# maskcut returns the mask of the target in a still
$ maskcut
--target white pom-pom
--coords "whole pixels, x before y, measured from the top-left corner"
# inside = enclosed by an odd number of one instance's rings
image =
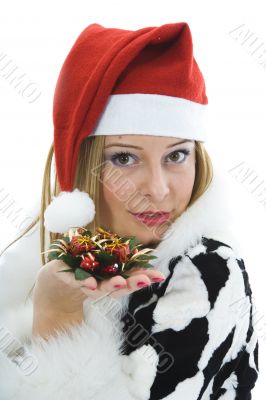
[[[70,228],[75,227],[84,227],[94,219],[95,215],[95,205],[93,201],[89,195],[85,192],[79,191],[79,189],[75,189],[74,191],[70,192],[62,192],[56,197],[54,197],[52,201],[46,209],[44,215],[44,225],[47,230],[51,232],[58,233],[63,233],[67,232]]]

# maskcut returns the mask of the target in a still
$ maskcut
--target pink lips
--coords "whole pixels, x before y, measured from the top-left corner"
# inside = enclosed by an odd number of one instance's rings
[[[150,226],[162,224],[163,223],[169,219],[170,213],[168,212],[163,212],[165,213],[156,214],[153,216],[148,216],[143,214],[145,213],[137,213],[135,214],[131,213],[137,220],[145,224]]]

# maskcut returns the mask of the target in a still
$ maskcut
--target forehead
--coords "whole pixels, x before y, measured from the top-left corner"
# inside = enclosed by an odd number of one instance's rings
[[[143,146],[147,145],[156,144],[161,145],[165,147],[168,145],[180,142],[182,142],[187,139],[185,139],[174,137],[164,136],[133,134],[127,134],[123,135],[107,135],[105,138],[105,145],[109,145],[113,143],[119,143],[123,144],[123,143]],[[191,142],[195,142],[192,139]]]

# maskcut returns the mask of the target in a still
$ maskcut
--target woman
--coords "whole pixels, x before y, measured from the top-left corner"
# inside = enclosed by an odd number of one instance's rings
[[[203,77],[193,56],[190,30],[185,22],[129,31],[92,24],[83,31],[75,43],[63,65],[56,88],[54,106],[54,143],[49,154],[45,172],[40,215],[24,235],[1,255],[1,303],[2,351],[0,357],[1,399],[144,399],[250,399],[258,374],[258,344],[252,313],[252,294],[245,266],[232,230],[231,211],[224,194],[224,181],[212,164],[203,144],[206,139],[203,123],[207,102]],[[47,261],[43,253],[49,240],[60,237],[71,226],[84,226],[90,229],[101,226],[122,236],[135,235],[144,246],[154,248],[154,269],[135,269],[126,280],[119,275],[99,283],[92,277],[77,282],[70,273],[56,274],[67,266],[59,260]],[[54,199],[51,198],[50,181],[53,148],[56,164]],[[33,283],[33,294],[24,302]],[[40,227],[41,245],[39,250],[39,231]]]

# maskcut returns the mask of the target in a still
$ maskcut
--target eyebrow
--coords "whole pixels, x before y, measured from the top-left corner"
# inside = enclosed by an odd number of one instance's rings
[[[128,147],[137,149],[142,150],[144,149],[138,146],[128,144],[124,143],[123,144],[119,143],[112,143],[104,147],[105,149],[113,146],[124,147]],[[166,147],[169,148],[174,147],[176,145],[182,144],[186,142],[194,142],[191,140],[185,140],[178,142],[170,145]]]

